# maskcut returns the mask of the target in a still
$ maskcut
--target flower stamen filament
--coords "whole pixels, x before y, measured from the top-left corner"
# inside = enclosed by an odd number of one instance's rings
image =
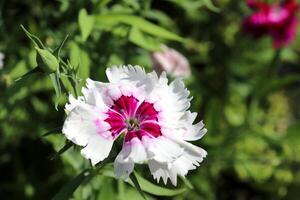
[[[137,119],[135,118],[129,118],[125,120],[126,126],[128,131],[135,131],[139,129],[139,123]]]

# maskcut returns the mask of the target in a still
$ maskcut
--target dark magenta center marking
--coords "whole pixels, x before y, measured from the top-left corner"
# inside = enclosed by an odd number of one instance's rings
[[[157,137],[161,135],[160,127],[158,124],[158,117],[157,119],[158,113],[154,107],[152,103],[144,102],[140,103],[135,97],[131,96],[126,96],[122,95],[118,100],[114,101],[113,105],[107,113],[108,117],[104,120],[111,125],[110,131],[111,131],[113,137],[116,137],[123,132],[126,133],[125,138],[125,142],[129,141],[134,138],[137,138],[141,140],[143,136],[153,137]]]

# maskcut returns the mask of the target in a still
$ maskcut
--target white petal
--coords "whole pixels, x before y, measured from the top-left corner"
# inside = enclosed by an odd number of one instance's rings
[[[78,145],[83,146],[87,145],[89,137],[93,136],[93,135],[97,134],[96,126],[93,122],[94,119],[96,119],[93,112],[89,109],[82,107],[85,105],[81,105],[74,108],[67,117],[64,123],[62,131],[66,136],[67,138],[73,142]]]
[[[148,161],[148,165],[151,173],[152,174],[154,179],[159,183],[160,179],[161,178],[162,178],[164,183],[167,184],[167,181],[170,176],[169,173],[168,164],[166,163],[159,162],[153,159]]]
[[[178,175],[182,176],[186,176],[189,170],[193,170],[202,162],[204,157],[207,155],[206,151],[201,148],[179,139],[175,137],[176,138],[168,139],[173,142],[173,144],[171,142],[169,143],[173,145],[179,145],[181,150],[183,150],[177,157],[173,157],[173,160],[163,161],[161,157],[164,153],[160,148],[161,153],[160,156],[154,156],[148,163],[151,173],[158,183],[162,176],[165,185],[169,177],[173,185],[177,185],[177,177]],[[170,145],[166,145],[166,149],[170,147]]]
[[[161,177],[166,185],[168,179],[170,178],[172,184],[176,186],[177,184],[177,177],[178,175],[183,176],[183,177],[187,175],[188,171],[191,170],[196,169],[196,166],[199,166],[199,162],[200,162],[204,159],[201,157],[195,157],[195,156],[184,153],[179,157],[172,162],[170,163],[160,162],[156,160],[153,159],[148,161],[149,169],[155,180],[156,179],[158,183]]]
[[[69,112],[79,105],[82,105],[80,104],[84,103],[84,98],[82,97],[77,98],[79,99],[74,98],[73,95],[70,94],[69,97],[69,104],[68,102],[65,106],[65,109]]]
[[[180,156],[184,151],[184,149],[182,148],[176,143],[163,136],[160,136],[160,137],[153,139],[153,141],[151,147],[148,147],[147,150],[149,152],[153,154],[154,154],[153,160],[154,159],[160,162],[171,162]]]
[[[134,87],[139,87],[143,88],[146,93],[150,93],[158,82],[158,78],[156,73],[154,72],[146,74],[144,70],[144,69],[139,66],[133,66],[130,65],[121,67],[114,66],[106,70],[106,74],[110,82],[111,83],[115,83],[122,84],[122,86],[127,86],[124,84],[131,84],[132,89],[134,89]]]
[[[112,137],[110,138],[105,138],[100,135],[95,135],[91,137],[90,137],[88,141],[88,144],[81,150],[81,154],[86,158],[91,160],[92,165],[94,165],[103,160],[108,156],[110,152],[114,141]]]
[[[177,101],[179,111],[183,111],[187,110],[190,106],[190,98],[188,98],[190,93],[185,87],[183,82],[181,80],[177,79],[170,84],[170,89],[172,90],[173,94]]]
[[[141,141],[137,138],[133,138],[128,142],[125,143],[123,147],[123,148],[127,148],[129,152],[128,156],[125,158],[123,159],[128,160],[132,160],[133,162],[141,164],[147,160],[147,155],[145,149],[145,147]]]
[[[198,122],[197,124],[193,124],[194,121],[197,115],[196,113],[192,113],[189,111],[188,111],[184,113],[186,114],[181,118],[183,125],[182,123],[182,127],[186,130],[184,130],[183,139],[189,141],[193,141],[201,139],[206,133],[207,131],[208,130],[204,128],[204,124],[203,121]]]
[[[120,67],[114,66],[106,70],[106,74],[110,83],[118,83],[132,81],[136,81],[147,78],[146,77],[146,74],[144,70],[139,66],[134,66],[128,65],[130,66],[126,66]]]
[[[111,88],[111,86],[107,84],[100,82],[94,81],[90,79],[87,79],[87,88],[82,88],[82,92],[84,96],[85,100],[85,101],[87,104],[95,106],[99,109],[100,109],[104,111],[108,109],[111,105],[113,102],[110,97],[107,93]]]
[[[62,131],[66,136],[70,140],[74,143],[81,146],[86,146],[90,140],[88,139],[96,135],[101,135],[106,138],[112,137],[107,133],[110,128],[109,124],[103,120],[106,118],[106,115],[97,110],[97,108],[93,108],[83,103],[71,110],[64,123]]]
[[[116,177],[120,178],[121,177],[125,177],[123,178],[127,179],[133,170],[134,166],[134,163],[132,159],[126,159],[125,161],[125,158],[127,158],[129,153],[129,149],[125,148],[123,148],[116,158],[114,162],[114,169]]]
[[[200,160],[201,158],[201,162],[203,158],[207,156],[207,152],[203,149],[190,143],[183,140],[181,140],[177,138],[173,137],[175,138],[172,138],[172,140],[182,147],[187,154],[194,156],[199,157]]]

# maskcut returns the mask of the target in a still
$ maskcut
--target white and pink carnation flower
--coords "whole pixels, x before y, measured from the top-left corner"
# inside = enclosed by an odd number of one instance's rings
[[[88,79],[86,87],[82,89],[83,96],[76,99],[72,96],[69,97],[69,104],[66,105],[66,109],[69,113],[63,127],[63,132],[67,138],[74,143],[83,147],[81,152],[84,157],[91,160],[91,163],[94,165],[108,157],[114,143],[118,138],[123,140],[122,149],[117,156],[114,162],[115,176],[127,178],[133,170],[135,163],[139,164],[148,163],[150,171],[158,183],[161,177],[165,184],[169,178],[175,186],[177,182],[177,175],[185,176],[189,170],[195,169],[207,154],[205,150],[186,141],[194,141],[199,139],[207,132],[202,121],[196,124],[193,124],[197,114],[188,111],[191,99],[188,91],[181,80],[176,80],[168,84],[168,80],[164,72],[159,78],[155,72],[147,73],[139,66],[109,67],[106,72],[109,82],[107,83],[99,82]]]

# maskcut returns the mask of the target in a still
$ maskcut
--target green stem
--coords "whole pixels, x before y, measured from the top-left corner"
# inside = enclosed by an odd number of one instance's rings
[[[123,180],[119,179],[118,180],[118,192],[119,200],[122,200],[124,196],[125,190],[124,186],[125,187]]]
[[[78,92],[77,94],[76,84],[75,80],[71,79],[69,79],[70,82],[74,92],[75,98],[78,98]]]
[[[277,49],[267,68],[266,73],[266,77],[271,76],[276,76],[276,73],[280,65],[280,57],[282,50],[283,49]]]
[[[265,70],[263,71],[258,80],[257,83],[254,88],[256,93],[256,97],[253,97],[258,101],[259,101],[263,94],[261,93],[264,91],[265,87],[268,83],[269,82],[265,82],[272,79],[276,77],[277,75],[278,68],[280,67],[280,59],[281,49],[277,49],[275,53],[269,64],[267,65]]]

